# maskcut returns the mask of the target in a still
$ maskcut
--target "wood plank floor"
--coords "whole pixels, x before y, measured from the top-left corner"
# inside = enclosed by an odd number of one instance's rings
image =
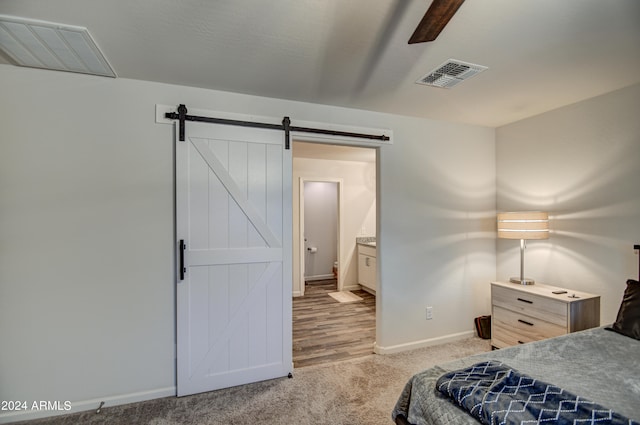
[[[375,341],[375,297],[364,290],[355,290],[351,292],[361,297],[362,301],[341,303],[332,298],[328,293],[337,291],[335,278],[330,280],[314,281],[306,284],[304,297],[293,297],[293,360],[295,368],[363,356],[373,353],[373,345]]]

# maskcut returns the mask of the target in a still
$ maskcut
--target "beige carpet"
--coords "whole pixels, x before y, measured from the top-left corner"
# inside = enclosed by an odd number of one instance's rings
[[[341,291],[337,292],[331,292],[327,294],[337,301],[341,303],[346,303],[351,302],[362,301],[361,297],[349,291]]]
[[[341,362],[295,369],[293,379],[283,378],[181,398],[171,397],[115,407],[104,407],[101,413],[90,412],[26,422],[30,425],[113,424],[131,425],[136,424],[160,425],[197,424],[209,425],[218,424],[279,424],[392,425],[391,412],[398,396],[407,381],[413,374],[431,366],[457,358],[490,350],[489,340],[470,338],[457,342],[389,355],[373,355]]]

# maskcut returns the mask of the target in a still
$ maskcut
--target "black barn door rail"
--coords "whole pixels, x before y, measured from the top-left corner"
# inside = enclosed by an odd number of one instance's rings
[[[388,141],[389,137],[385,135],[377,135],[340,131],[306,127],[290,126],[291,121],[289,117],[284,117],[281,124],[272,124],[257,122],[226,119],[191,115],[187,115],[187,107],[182,103],[177,110],[179,112],[171,112],[165,113],[165,118],[175,120],[179,120],[179,141],[185,141],[185,122],[188,121],[202,122],[237,126],[280,130],[285,132],[285,149],[290,149],[290,132],[294,131],[298,132],[329,135],[375,140]]]

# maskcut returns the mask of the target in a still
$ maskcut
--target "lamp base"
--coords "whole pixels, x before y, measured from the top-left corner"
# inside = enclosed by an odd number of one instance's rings
[[[530,278],[523,278],[515,277],[511,277],[510,280],[511,283],[515,283],[523,285],[532,285],[536,282],[532,279]]]

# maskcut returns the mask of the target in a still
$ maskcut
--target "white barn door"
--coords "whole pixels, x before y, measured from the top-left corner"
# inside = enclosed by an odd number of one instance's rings
[[[177,295],[177,392],[180,396],[285,376],[292,371],[292,320],[291,316],[292,278],[292,201],[291,150],[284,150],[284,133],[279,131],[187,122],[185,142],[176,141],[176,209],[178,258]]]

